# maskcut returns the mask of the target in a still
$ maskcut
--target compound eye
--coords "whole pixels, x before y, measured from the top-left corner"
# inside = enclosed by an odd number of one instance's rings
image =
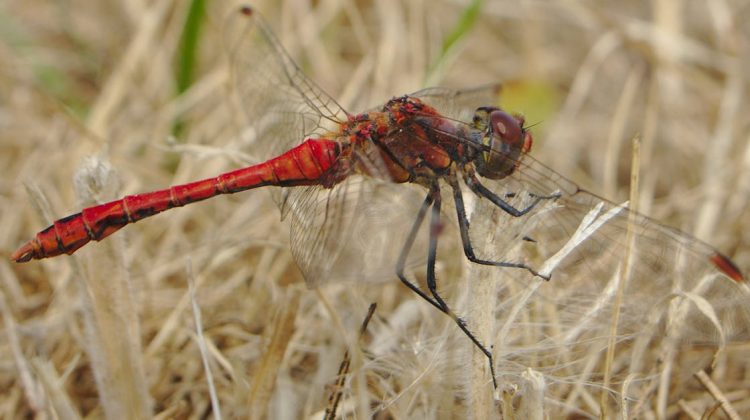
[[[482,153],[481,158],[475,161],[478,172],[481,176],[492,179],[501,179],[513,173],[519,165],[521,156],[531,148],[531,137],[522,127],[524,119],[515,117],[503,111],[497,109],[490,112],[488,120],[489,125],[482,140],[483,145],[490,148]]]
[[[520,142],[523,140],[521,124],[517,119],[504,111],[496,110],[491,113],[490,118],[490,123],[494,134],[500,136],[503,142],[512,144]]]

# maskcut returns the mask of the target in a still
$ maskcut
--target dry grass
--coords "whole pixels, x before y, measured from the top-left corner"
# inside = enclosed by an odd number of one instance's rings
[[[210,3],[202,31],[194,85],[182,96],[175,96],[175,62],[188,5],[186,1],[50,2],[7,1],[0,5],[0,154],[3,168],[1,203],[0,315],[4,322],[0,339],[0,417],[24,417],[201,418],[212,412],[212,395],[226,418],[320,418],[346,348],[357,348],[357,331],[371,301],[379,304],[362,351],[352,352],[352,375],[343,390],[339,413],[348,418],[414,418],[515,417],[598,416],[598,392],[567,401],[532,370],[494,401],[487,376],[479,387],[467,378],[469,341],[445,318],[396,282],[371,285],[331,285],[312,292],[306,288],[289,252],[288,232],[267,192],[255,191],[196,205],[140,223],[70,256],[18,266],[8,261],[9,252],[49,222],[92,203],[210,176],[235,167],[258,151],[241,149],[216,104],[222,99],[221,22],[229,6]],[[733,256],[743,269],[750,267],[750,141],[747,77],[750,6],[742,2],[538,2],[486,1],[477,23],[444,55],[442,42],[467,6],[465,1],[401,1],[351,2],[291,0],[255,3],[304,70],[348,109],[360,110],[431,83],[457,87],[509,80],[506,99],[535,123],[535,157],[592,190],[619,201],[628,198],[630,138],[642,134],[640,210],[697,235]],[[736,411],[750,417],[750,354],[747,342],[727,349],[711,377]],[[682,417],[712,409],[715,400],[691,376],[676,372],[684,391],[660,405],[647,401],[640,416]],[[458,257],[444,255],[443,274],[460,278],[468,273]],[[169,141],[176,119],[182,120],[179,144]],[[618,416],[614,397],[609,415]]]

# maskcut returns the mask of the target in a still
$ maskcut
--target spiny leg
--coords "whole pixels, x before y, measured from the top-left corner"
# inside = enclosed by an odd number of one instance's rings
[[[519,217],[523,216],[533,209],[537,204],[543,200],[556,199],[560,197],[559,193],[552,194],[547,196],[542,196],[530,194],[535,198],[533,202],[523,209],[518,209],[514,207],[499,196],[487,188],[477,179],[475,174],[471,173],[466,175],[464,179],[467,186],[474,192],[482,197],[486,198],[498,207],[513,217]]]
[[[441,200],[439,187],[435,184],[431,189],[420,208],[414,223],[400,254],[396,269],[397,275],[404,285],[444,313],[451,317],[458,326],[472,342],[488,359],[494,388],[497,388],[497,384],[492,353],[480,342],[468,328],[465,322],[450,308],[437,291],[435,269],[437,250],[437,238],[440,228],[440,206]],[[433,297],[429,296],[413,283],[408,280],[404,273],[405,261],[412,247],[419,229],[423,222],[427,212],[432,206],[432,211],[430,224],[428,261],[427,270],[427,282],[429,290]]]
[[[442,198],[438,187],[432,187],[431,192],[434,197],[430,219],[429,232],[429,242],[427,268],[426,272],[427,280],[427,286],[435,300],[440,304],[442,311],[450,315],[461,324],[462,321],[459,322],[458,318],[453,315],[447,304],[437,292],[435,269],[437,254],[438,237],[439,233],[442,229],[440,217]]]
[[[448,181],[453,191],[454,201],[456,209],[460,234],[464,252],[468,260],[474,263],[491,266],[515,268],[525,269],[532,274],[545,280],[549,280],[551,276],[540,274],[532,268],[525,264],[502,261],[496,261],[481,259],[477,257],[472,246],[469,231],[469,221],[466,214],[462,193],[457,181],[454,177]],[[540,201],[546,197],[537,197],[533,203],[523,210],[518,210],[514,208],[508,203],[503,201],[495,195],[503,204],[518,212],[518,214],[508,213],[514,216],[519,217],[529,211]],[[505,207],[498,205],[503,210],[508,212]],[[495,194],[490,191],[491,194]]]
[[[403,247],[400,253],[396,268],[396,274],[402,282],[407,287],[441,311],[444,311],[442,306],[432,298],[425,293],[416,285],[408,280],[404,274],[405,262],[410,252],[419,229],[424,221],[427,211],[433,205],[433,197],[431,191],[426,197],[420,208],[411,230]]]

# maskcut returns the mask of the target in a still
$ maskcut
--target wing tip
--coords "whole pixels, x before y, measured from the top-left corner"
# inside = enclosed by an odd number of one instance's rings
[[[251,16],[255,13],[253,7],[248,4],[244,4],[239,7],[239,12],[243,15],[247,16]]]
[[[722,254],[717,252],[711,256],[711,260],[714,265],[726,275],[733,280],[739,283],[745,282],[745,278],[741,272],[739,268],[731,259],[726,256]]]

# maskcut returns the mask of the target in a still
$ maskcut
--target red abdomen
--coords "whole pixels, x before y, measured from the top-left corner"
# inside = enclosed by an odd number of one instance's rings
[[[126,225],[175,207],[203,200],[221,194],[228,194],[268,185],[283,186],[314,185],[327,185],[331,183],[326,174],[336,164],[340,151],[340,145],[334,141],[319,139],[310,139],[277,157],[262,163],[222,174],[216,177],[142,194],[130,195],[118,200],[87,208],[77,213],[58,220],[15,251],[10,258],[17,262],[22,262],[65,254],[71,254],[91,240],[99,241]]]

